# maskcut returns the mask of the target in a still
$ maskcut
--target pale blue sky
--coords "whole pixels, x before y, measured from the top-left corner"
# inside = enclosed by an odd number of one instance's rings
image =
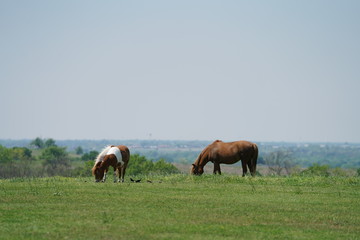
[[[98,1],[80,0],[50,1],[0,0],[0,138],[16,139],[41,137],[59,139],[149,139],[166,139],[207,140],[222,139],[226,141],[245,139],[255,141],[303,141],[360,142],[360,112],[358,106],[360,102],[360,0],[251,1]]]

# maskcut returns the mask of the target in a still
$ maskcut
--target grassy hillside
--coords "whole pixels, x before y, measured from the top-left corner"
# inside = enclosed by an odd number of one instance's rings
[[[242,177],[231,175],[194,177],[187,175],[170,175],[167,176],[143,177],[141,184],[128,181],[122,184],[115,184],[110,181],[105,183],[94,183],[92,178],[44,178],[0,180],[0,239],[360,239],[360,178],[354,177],[293,177],[289,178],[275,177]],[[152,183],[145,182],[152,179]]]

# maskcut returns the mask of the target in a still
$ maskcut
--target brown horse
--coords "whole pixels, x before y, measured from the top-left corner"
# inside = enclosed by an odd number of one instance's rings
[[[107,173],[110,166],[112,166],[114,170],[114,182],[116,182],[116,175],[118,175],[118,181],[124,182],[124,178],[127,165],[130,159],[130,153],[129,148],[123,145],[115,146],[111,145],[104,148],[100,154],[97,157],[95,161],[94,167],[92,168],[92,172],[95,177],[95,181],[97,182],[101,181],[105,182]]]
[[[203,174],[204,170],[204,166],[209,162],[214,163],[214,167],[213,174],[219,173],[221,175],[220,164],[234,164],[240,160],[242,161],[243,177],[247,172],[247,165],[249,169],[252,176],[255,176],[258,153],[258,148],[256,144],[251,142],[245,141],[239,141],[226,143],[217,139],[216,141],[206,147],[200,154],[192,166],[191,173],[197,175]]]

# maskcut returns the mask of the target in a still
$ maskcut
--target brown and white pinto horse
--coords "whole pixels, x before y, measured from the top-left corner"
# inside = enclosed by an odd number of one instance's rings
[[[123,145],[115,146],[111,145],[104,148],[100,154],[96,158],[94,166],[92,169],[92,173],[95,177],[95,181],[98,182],[100,181],[105,182],[107,173],[110,166],[112,166],[114,170],[114,182],[116,182],[116,175],[118,175],[118,181],[124,182],[125,171],[130,158],[130,153],[129,148]]]
[[[255,176],[256,171],[256,167],[258,155],[258,148],[256,144],[251,142],[245,141],[239,141],[226,143],[220,140],[216,140],[205,148],[203,150],[199,155],[194,164],[192,163],[191,174],[200,175],[204,172],[203,167],[209,162],[214,163],[214,167],[213,174],[219,173],[221,175],[220,164],[234,164],[240,160],[242,161],[243,177],[247,172],[247,165],[249,169],[252,176]]]

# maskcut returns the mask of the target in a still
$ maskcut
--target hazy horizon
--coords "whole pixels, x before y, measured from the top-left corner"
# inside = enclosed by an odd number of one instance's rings
[[[127,140],[134,139],[203,140],[208,141],[219,139],[225,141],[246,140],[262,142],[360,142],[360,112],[357,106],[360,101],[360,1],[291,0],[257,1],[175,1],[87,1],[83,0],[51,2],[42,0],[28,1],[0,1],[0,29],[2,33],[0,40],[0,139],[32,139],[39,137],[58,140],[95,139],[110,139]]]
[[[170,142],[174,141],[185,142],[212,142],[216,140],[230,141],[245,140],[250,140],[248,139],[225,140],[221,139],[154,139],[150,138],[146,139],[56,139],[49,137],[49,138],[45,138],[39,137],[43,140],[46,140],[50,138],[55,140],[55,144],[58,141],[63,142],[61,141],[67,142],[65,141],[73,142],[80,141],[78,142],[85,141],[91,141],[98,142],[105,141],[114,142],[114,144],[130,141],[131,142],[141,141],[156,142],[156,141],[161,142],[166,142],[166,141]],[[360,144],[360,142],[334,142],[328,141],[330,142],[312,141],[264,141],[252,140],[252,141],[257,143],[272,144],[272,143],[277,144],[282,144],[280,143],[289,144],[342,144],[356,145]],[[35,138],[12,139],[11,138],[5,139],[1,138],[0,141],[15,141],[13,142],[20,141],[29,141],[29,142],[35,139]]]

